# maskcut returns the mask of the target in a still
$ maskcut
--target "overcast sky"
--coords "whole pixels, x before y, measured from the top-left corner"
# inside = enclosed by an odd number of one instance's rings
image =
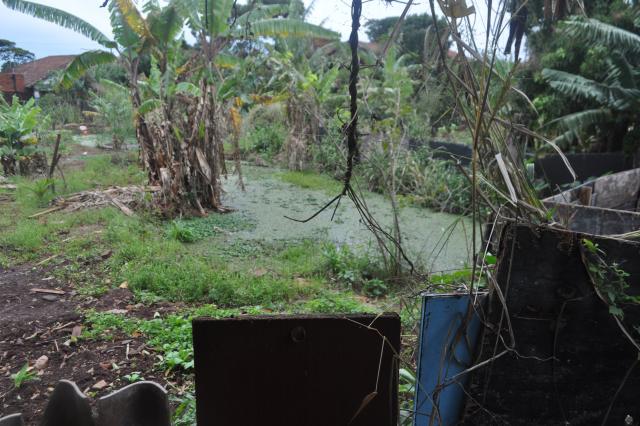
[[[37,58],[51,55],[76,54],[88,50],[99,48],[100,46],[82,36],[53,24],[7,9],[0,1],[0,39],[6,39],[16,42],[17,46],[34,52]],[[343,39],[347,39],[350,29],[350,0],[316,0],[310,16],[309,21],[317,24],[323,23],[324,26],[342,34]],[[38,0],[35,2],[59,8],[78,16],[87,21],[109,36],[111,36],[107,9],[98,7],[104,0]],[[404,4],[396,3],[389,5],[381,0],[374,0],[363,3],[363,25],[370,19],[377,19],[389,16],[399,16],[404,8]],[[429,4],[423,0],[416,0],[410,11],[411,15],[427,12]],[[484,14],[480,13],[472,16],[473,21],[477,21],[479,27]],[[361,30],[360,36],[366,40],[365,30]],[[312,0],[305,0],[306,5],[312,4]],[[479,11],[485,8],[476,6]]]

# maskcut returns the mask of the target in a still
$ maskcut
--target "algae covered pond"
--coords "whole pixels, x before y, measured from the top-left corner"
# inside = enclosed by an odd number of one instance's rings
[[[246,192],[240,190],[235,176],[230,176],[224,184],[226,193],[224,199],[226,205],[237,210],[229,214],[250,222],[252,226],[240,228],[233,236],[241,239],[266,241],[311,239],[349,245],[356,250],[377,250],[375,239],[361,221],[358,211],[347,197],[342,200],[332,221],[333,208],[328,208],[308,223],[299,223],[286,218],[306,219],[315,213],[339,192],[339,182],[327,180],[331,187],[324,189],[306,188],[285,181],[286,173],[278,169],[244,166]],[[404,247],[412,261],[427,268],[433,272],[459,268],[468,264],[471,221],[459,216],[405,205],[400,212],[400,223]],[[390,203],[383,196],[365,191],[365,200],[370,211],[382,226],[390,230],[392,219]]]

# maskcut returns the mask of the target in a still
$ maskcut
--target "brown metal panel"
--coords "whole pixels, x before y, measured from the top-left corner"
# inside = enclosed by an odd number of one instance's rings
[[[398,416],[397,387],[398,365],[396,355],[400,347],[400,320],[397,314],[378,315],[242,317],[216,320],[201,318],[193,320],[193,333],[195,357],[197,421],[199,426],[252,426],[257,425],[336,426],[340,425],[363,426],[396,426]]]

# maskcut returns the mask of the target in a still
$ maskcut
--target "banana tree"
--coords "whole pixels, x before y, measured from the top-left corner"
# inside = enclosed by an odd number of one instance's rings
[[[25,173],[27,170],[22,170],[24,162],[21,160],[26,160],[38,151],[38,139],[35,133],[40,117],[41,109],[36,106],[33,97],[23,105],[15,95],[10,106],[0,95],[0,161],[2,164],[5,175],[12,175],[16,173],[16,165],[20,163],[21,173]]]
[[[88,37],[110,50],[91,51],[78,55],[67,68],[62,85],[79,78],[90,66],[116,60],[123,62],[129,73],[129,85],[134,109],[136,110],[136,133],[143,161],[151,184],[162,185],[164,205],[173,212],[185,213],[194,209],[202,215],[206,209],[222,211],[220,177],[224,169],[222,110],[216,91],[224,78],[220,65],[226,56],[222,53],[241,38],[291,36],[337,38],[337,34],[302,21],[280,17],[286,12],[281,5],[259,5],[240,16],[233,17],[234,0],[173,0],[163,8],[154,0],[147,1],[140,12],[132,0],[110,0],[111,23],[115,40],[110,40],[91,25],[74,16],[58,9],[21,0],[1,0],[8,7],[74,30]],[[186,24],[197,39],[197,47],[188,58],[180,58],[180,43],[175,39]],[[155,82],[149,81],[146,88],[140,88],[139,64],[142,56],[151,56],[155,62]],[[147,90],[149,82],[155,84],[155,90]]]
[[[626,30],[592,19],[588,20],[574,19],[565,22],[564,31],[568,34],[591,44],[605,46],[608,50],[606,77],[599,81],[593,80],[580,75],[552,69],[544,69],[541,76],[559,93],[580,104],[584,108],[553,120],[546,124],[557,127],[561,134],[554,140],[558,143],[566,143],[577,139],[586,134],[592,138],[606,141],[604,148],[608,151],[623,149],[623,142],[628,142],[631,149],[638,150],[637,136],[640,132],[640,122],[637,117],[640,106],[640,68],[637,56],[640,52],[640,36]]]

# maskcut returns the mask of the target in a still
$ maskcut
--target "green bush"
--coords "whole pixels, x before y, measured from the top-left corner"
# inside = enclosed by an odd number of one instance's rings
[[[50,123],[53,128],[57,129],[67,124],[74,123],[81,123],[84,121],[81,109],[78,104],[69,100],[67,96],[64,96],[53,93],[46,93],[39,99],[38,104],[44,115],[49,117]]]
[[[286,129],[283,124],[276,122],[253,128],[247,131],[241,138],[239,143],[243,153],[247,153],[254,152],[265,155],[268,157],[272,157],[279,153],[282,148],[285,139],[287,135]]]
[[[471,203],[471,192],[470,185],[467,179],[451,161],[434,158],[432,150],[426,146],[416,151],[402,149],[396,160],[396,182],[397,194],[411,203],[424,207],[455,213],[463,213],[467,211]],[[363,161],[358,167],[357,171],[367,184],[369,190],[381,193],[387,193],[386,171],[390,169],[391,160],[389,151],[379,149],[367,154],[367,161]]]

